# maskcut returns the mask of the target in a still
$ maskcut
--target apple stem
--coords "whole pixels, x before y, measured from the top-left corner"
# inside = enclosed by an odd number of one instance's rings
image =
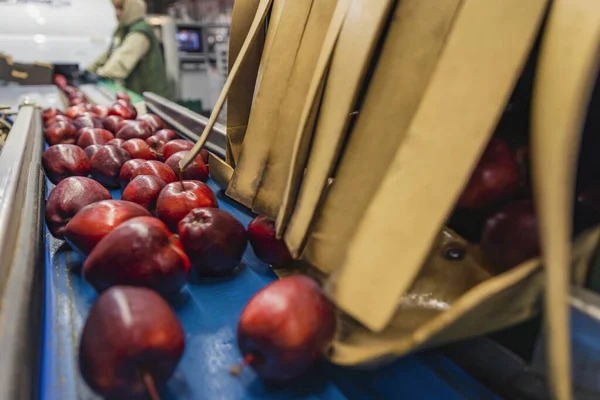
[[[160,400],[160,397],[156,388],[154,381],[152,377],[149,373],[147,373],[147,372],[143,374],[143,378],[146,388],[151,399],[152,400]]]
[[[255,358],[254,354],[249,354],[245,355],[241,363],[234,366],[230,369],[230,373],[235,376],[239,375],[242,371],[244,367],[251,364],[255,359]]]

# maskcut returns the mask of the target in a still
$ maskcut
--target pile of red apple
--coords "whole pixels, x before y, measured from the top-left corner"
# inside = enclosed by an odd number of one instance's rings
[[[72,105],[66,111],[47,109],[43,111],[44,135],[49,146],[43,154],[43,166],[49,180],[55,184],[46,202],[46,222],[52,235],[65,241],[85,258],[81,272],[84,279],[101,294],[91,310],[81,337],[80,364],[83,377],[95,392],[111,398],[127,398],[154,393],[167,382],[184,352],[185,342],[182,328],[168,303],[186,284],[192,270],[199,276],[217,276],[230,275],[237,271],[249,240],[257,256],[274,267],[283,267],[291,258],[283,242],[275,238],[273,221],[258,216],[246,229],[234,216],[218,208],[217,198],[208,185],[207,153],[203,152],[184,170],[180,172],[179,163],[191,149],[192,143],[182,139],[156,115],[137,116],[135,109],[123,94],[110,108],[90,105],[77,89],[60,82]],[[251,366],[266,380],[287,380],[302,374],[329,346],[335,330],[334,307],[311,279],[292,276],[266,287],[250,301],[240,317],[239,344],[245,363]],[[123,188],[121,200],[113,200],[109,189]]]

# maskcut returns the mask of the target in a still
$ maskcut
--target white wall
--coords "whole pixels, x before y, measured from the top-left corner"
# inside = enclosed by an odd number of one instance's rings
[[[38,61],[53,63],[78,63],[82,68],[86,66],[108,48],[116,23],[114,9],[110,0],[8,0],[0,3],[0,14],[2,21],[0,25],[0,52],[12,56],[15,61],[30,62]]]

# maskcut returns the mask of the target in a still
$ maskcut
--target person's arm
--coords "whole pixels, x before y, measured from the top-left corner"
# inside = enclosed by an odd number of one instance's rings
[[[108,51],[106,51],[96,59],[92,64],[87,67],[87,71],[94,73],[96,72],[98,68],[105,64],[108,59]]]
[[[101,77],[110,79],[121,80],[127,78],[142,57],[147,53],[150,48],[150,40],[142,33],[134,32],[129,34],[125,37],[120,45],[110,56],[103,66],[99,67],[95,72]]]

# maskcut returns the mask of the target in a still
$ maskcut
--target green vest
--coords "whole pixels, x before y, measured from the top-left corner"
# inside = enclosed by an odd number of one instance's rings
[[[119,37],[121,41],[128,33],[137,32],[144,34],[150,40],[150,47],[148,51],[138,63],[124,82],[128,89],[141,95],[145,91],[153,92],[166,98],[170,98],[172,94],[171,87],[167,77],[165,66],[158,40],[155,35],[151,27],[143,20],[139,20],[126,27],[124,30],[119,30],[115,35]]]

